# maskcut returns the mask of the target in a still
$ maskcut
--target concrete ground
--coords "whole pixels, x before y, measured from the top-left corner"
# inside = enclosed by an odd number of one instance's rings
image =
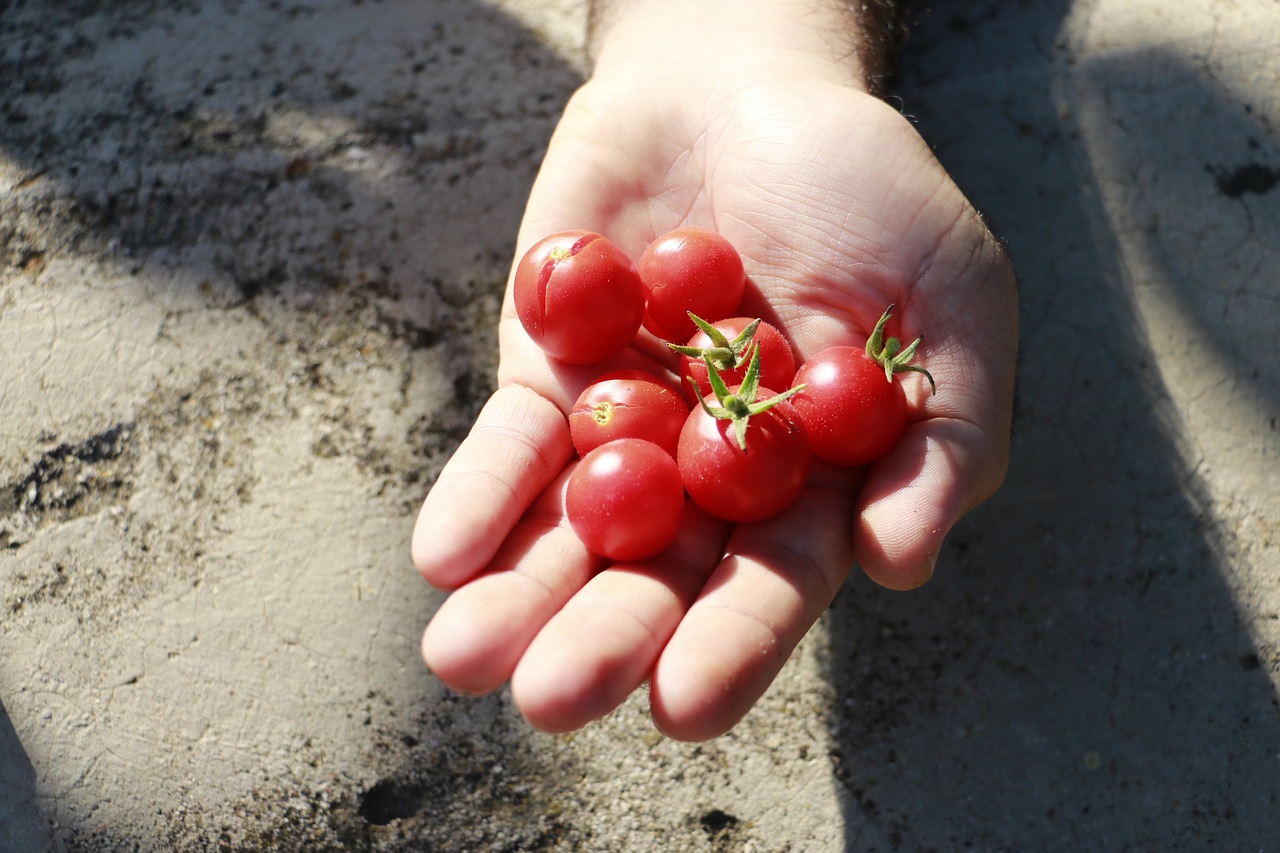
[[[903,107],[1009,246],[1023,282],[1021,409],[1008,485],[957,529],[932,584],[905,595],[854,578],[762,703],[731,735],[699,746],[667,742],[649,726],[642,696],[582,733],[556,738],[529,729],[502,694],[474,701],[449,696],[419,663],[418,635],[439,599],[412,571],[407,544],[416,506],[492,383],[495,314],[523,201],[560,108],[582,76],[582,0],[305,0],[297,3],[183,0],[9,0],[0,20],[0,850],[867,851],[1280,849],[1280,346],[1280,5],[1273,0],[1068,0],[920,2],[899,92]]]

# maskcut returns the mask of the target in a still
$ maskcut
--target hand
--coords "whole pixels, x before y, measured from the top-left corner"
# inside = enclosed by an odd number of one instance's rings
[[[633,14],[615,25],[590,81],[570,101],[533,188],[518,239],[517,257],[538,238],[562,229],[590,229],[604,234],[635,257],[660,233],[686,223],[720,231],[741,251],[749,278],[745,312],[783,328],[802,359],[829,345],[861,343],[891,302],[901,339],[925,336],[918,361],[937,379],[936,397],[918,374],[902,374],[914,419],[896,450],[865,470],[816,465],[800,500],[773,520],[734,526],[709,518],[689,502],[688,520],[677,542],[660,556],[636,564],[609,565],[583,548],[565,521],[563,495],[573,456],[564,412],[591,378],[617,366],[670,371],[675,358],[647,334],[609,365],[578,368],[550,362],[522,331],[508,290],[501,317],[499,387],[427,496],[414,535],[414,561],[428,582],[453,592],[426,629],[422,653],[442,681],[461,692],[484,693],[511,679],[514,700],[531,723],[551,731],[572,730],[613,710],[647,679],[653,720],[663,732],[680,739],[707,739],[730,729],[765,691],[798,642],[831,602],[855,560],[876,582],[899,590],[927,582],[946,534],[960,517],[995,491],[1005,473],[1016,348],[1016,296],[1012,272],[995,240],[905,119],[858,84],[857,69],[830,59],[830,52],[780,49],[772,62],[760,54],[791,33],[756,16],[760,29],[709,45],[691,21],[684,39],[668,17]],[[662,40],[645,38],[661,22]]]

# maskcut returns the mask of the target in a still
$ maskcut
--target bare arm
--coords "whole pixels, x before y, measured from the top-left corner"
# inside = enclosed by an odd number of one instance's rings
[[[814,24],[827,27],[826,43],[837,55],[843,54],[857,61],[850,64],[850,70],[860,79],[864,89],[882,95],[885,81],[892,76],[907,33],[906,15],[910,0],[816,0],[800,4],[765,0],[766,6],[785,14],[789,8],[801,9]],[[619,19],[651,0],[593,0],[589,9],[588,46],[592,60],[597,59],[608,32]],[[720,13],[709,3],[706,7],[708,15],[727,14],[742,16],[758,13],[748,3],[732,3],[729,11]],[[686,9],[693,3],[679,4]]]

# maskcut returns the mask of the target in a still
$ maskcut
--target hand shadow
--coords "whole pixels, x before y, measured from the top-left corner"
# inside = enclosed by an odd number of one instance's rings
[[[1055,46],[1069,3],[1007,4],[990,2],[922,15],[902,79],[903,101],[956,179],[1007,242],[1021,278],[1023,361],[1011,473],[1002,491],[956,529],[932,583],[912,595],[885,592],[860,577],[848,584],[831,612],[830,673],[839,697],[833,716],[845,802],[847,849],[1171,849],[1185,843],[1260,849],[1280,838],[1277,703],[1266,652],[1256,644],[1257,604],[1239,604],[1233,587],[1249,569],[1186,442],[1187,429],[1205,428],[1185,406],[1188,395],[1226,385],[1252,405],[1252,417],[1276,423],[1275,283],[1247,261],[1267,234],[1280,234],[1276,197],[1231,192],[1280,164],[1275,128],[1226,92],[1176,48],[1106,55],[1082,67]],[[1152,292],[1186,318],[1196,345],[1216,354],[1192,388],[1165,386],[1186,354],[1165,341],[1151,309]],[[1237,228],[1235,244],[1195,232]],[[1248,455],[1220,449],[1236,462],[1249,477]],[[1270,434],[1250,445],[1261,464]]]

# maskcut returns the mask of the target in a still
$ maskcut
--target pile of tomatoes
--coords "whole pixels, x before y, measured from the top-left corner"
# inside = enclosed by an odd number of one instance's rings
[[[813,458],[846,466],[866,465],[887,453],[898,441],[907,423],[907,398],[894,374],[914,370],[934,381],[924,369],[911,364],[921,340],[906,346],[883,333],[892,309],[886,310],[864,347],[835,346],[800,363],[780,330],[756,318],[736,316],[746,284],[742,257],[723,236],[700,228],[679,228],[655,240],[636,262],[602,235],[587,231],[563,231],[541,240],[526,253],[517,267],[513,293],[517,314],[527,333],[550,357],[580,366],[601,363],[628,347],[642,326],[680,355],[681,387],[640,369],[608,372],[586,387],[568,414],[571,437],[581,460],[568,480],[566,509],[572,529],[591,551],[618,562],[652,557],[673,542],[681,526],[686,494],[707,513],[731,522],[761,521],[783,511],[801,493]]]

